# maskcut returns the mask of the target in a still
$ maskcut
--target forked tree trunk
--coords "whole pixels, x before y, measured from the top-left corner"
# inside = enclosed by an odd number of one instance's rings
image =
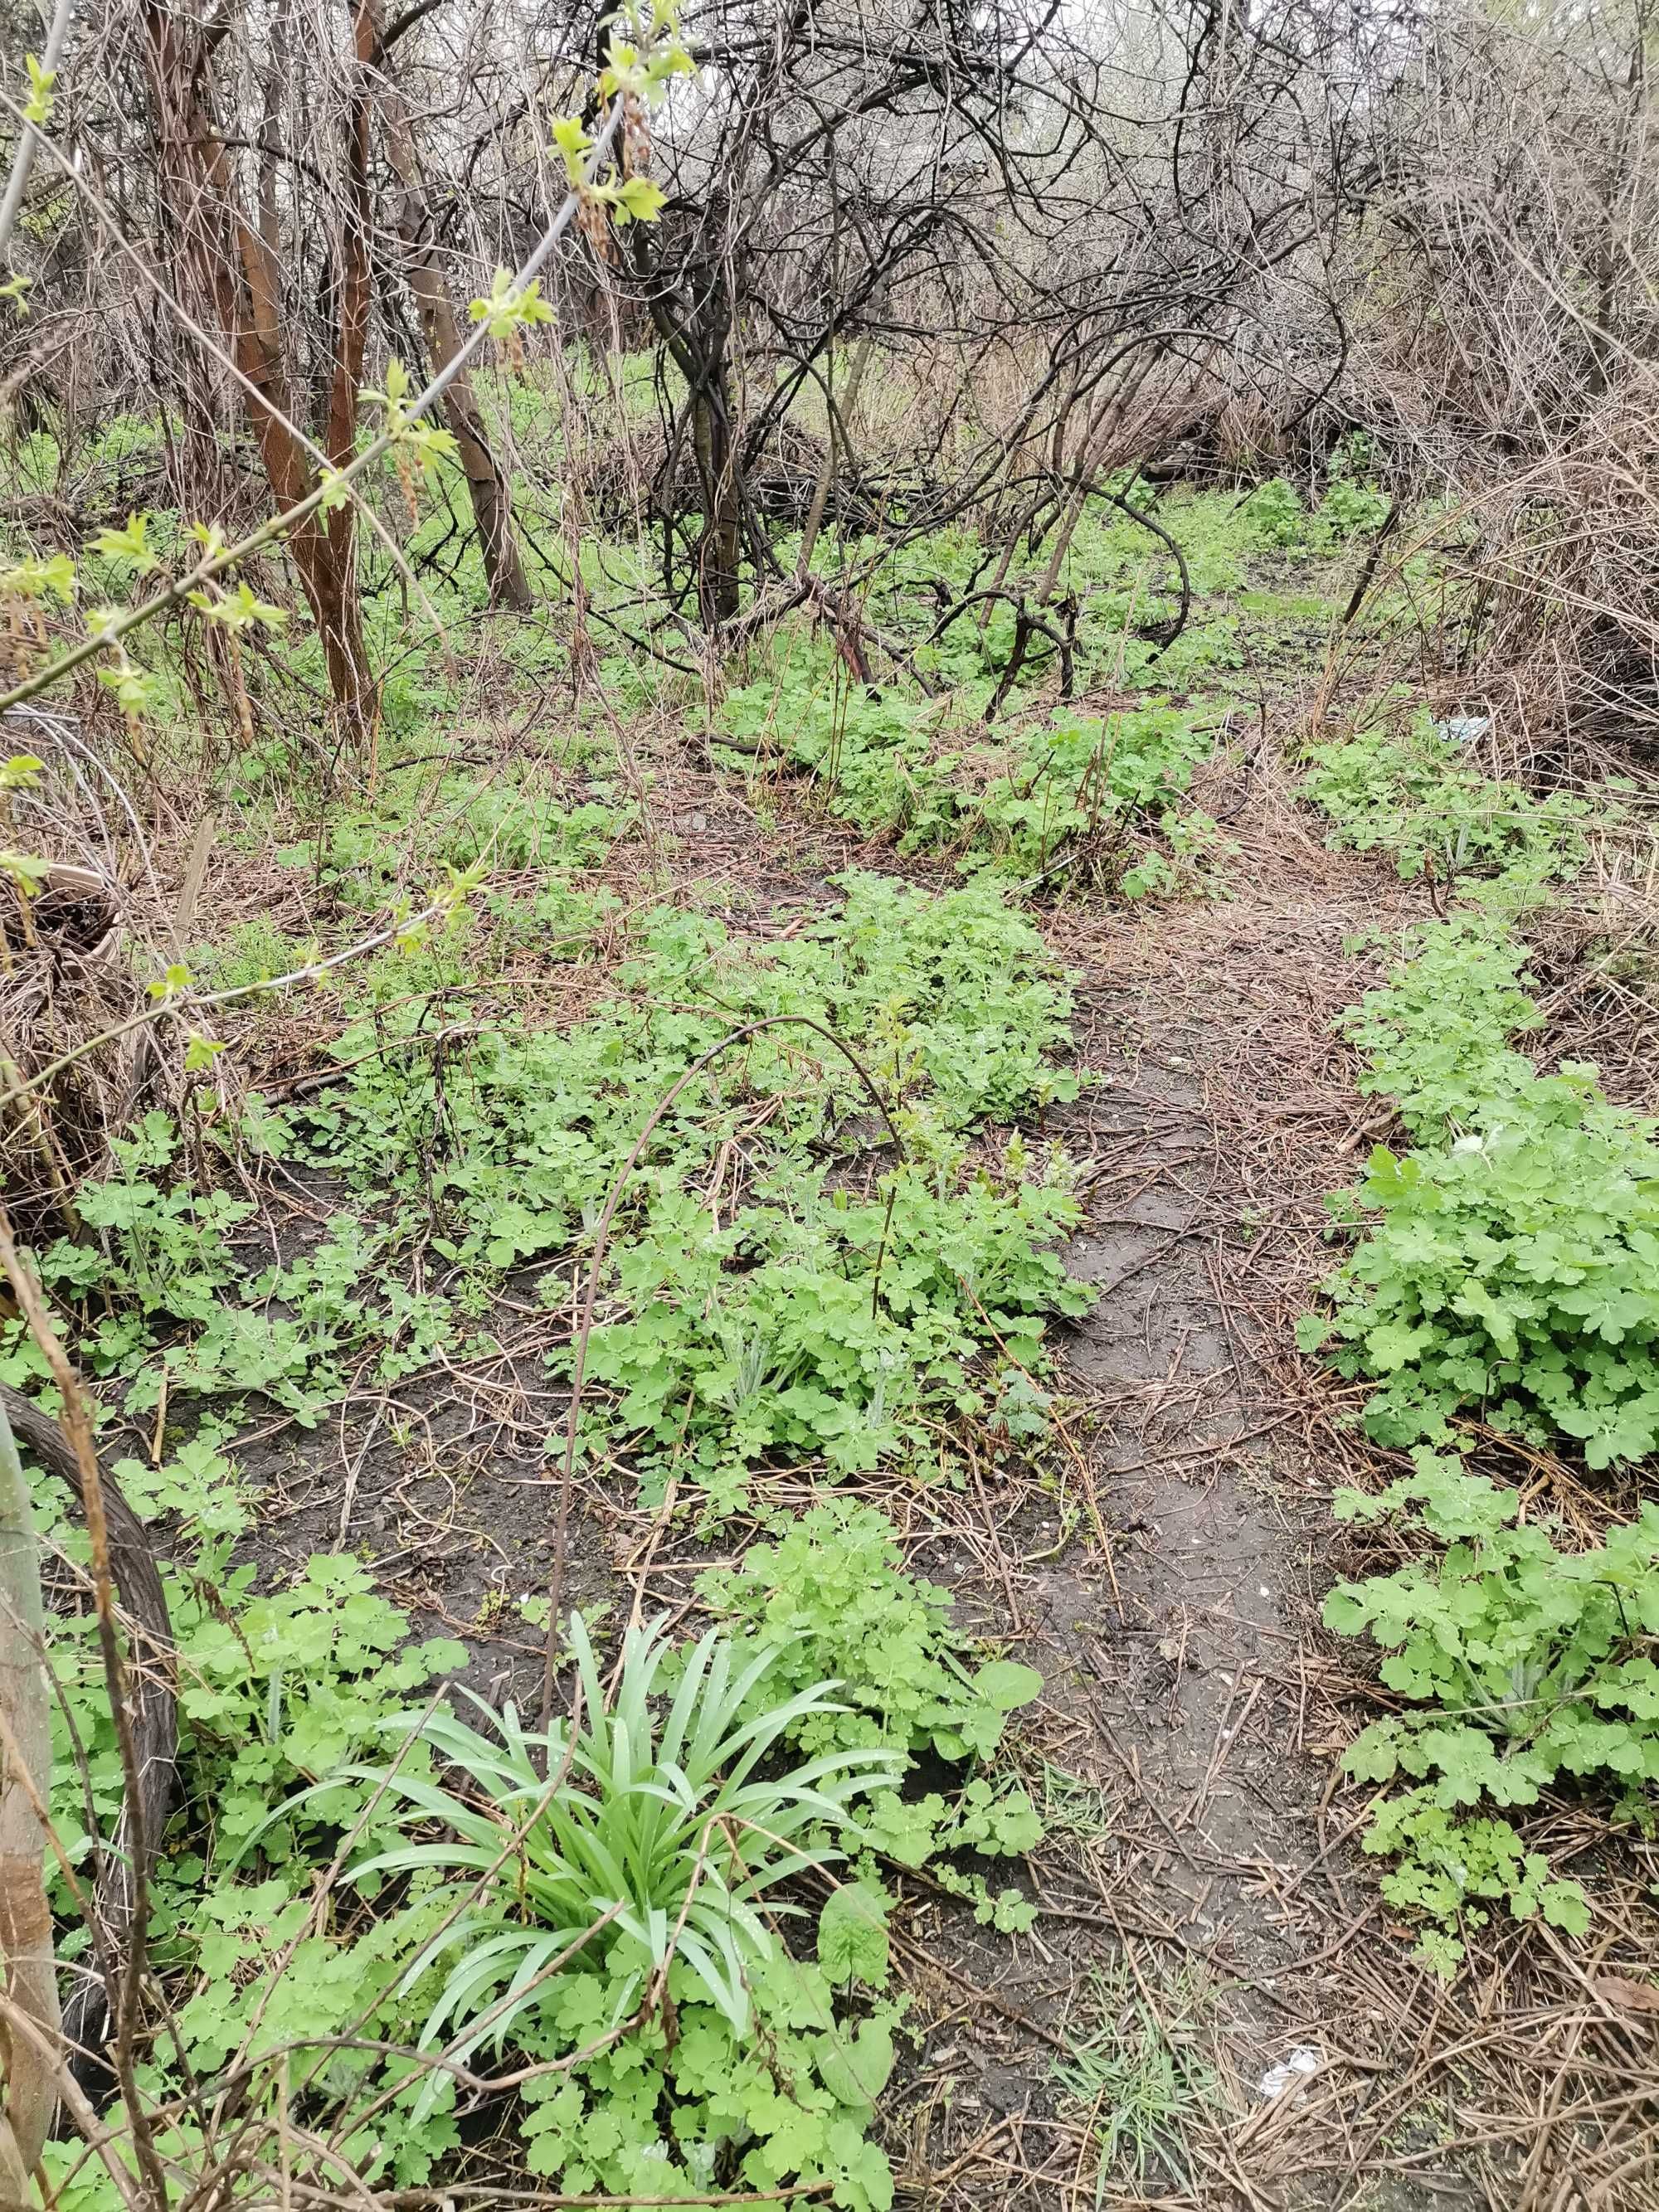
[[[696,587],[700,617],[706,629],[734,618],[738,611],[742,501],[728,354],[732,309],[725,273],[717,264],[709,264],[678,288],[651,282],[647,296],[652,322],[689,386],[690,425],[705,525],[696,547]],[[647,225],[635,226],[632,245],[636,270],[649,281],[653,276],[647,240]]]
[[[191,281],[179,288],[204,301],[246,386],[245,404],[277,508],[296,506],[316,488],[316,474],[297,429],[283,331],[280,260],[273,206],[266,205],[258,222],[242,206],[226,145],[211,113],[207,64],[224,24],[201,32],[161,0],[144,0],[143,19],[160,151],[161,183],[178,233],[179,258]],[[317,442],[337,469],[351,459],[370,304],[368,249],[368,69],[376,44],[368,0],[358,0],[353,12],[355,69],[344,120],[345,194],[335,295],[337,305],[325,423]],[[372,692],[357,586],[355,508],[347,501],[324,520],[313,514],[291,533],[289,550],[322,643],[331,691],[345,741],[362,745],[370,732]],[[275,125],[269,117],[262,137],[270,160]]]

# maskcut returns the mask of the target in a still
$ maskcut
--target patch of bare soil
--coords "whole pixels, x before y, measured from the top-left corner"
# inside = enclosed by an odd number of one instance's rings
[[[1449,1991],[1412,1962],[1410,1930],[1390,1924],[1373,1865],[1356,1850],[1365,1795],[1338,1786],[1337,1757],[1373,1709],[1364,1659],[1319,1629],[1322,1595],[1354,1563],[1329,1493],[1382,1462],[1343,1422],[1343,1396],[1291,1351],[1291,1323],[1326,1267],[1323,1194],[1347,1182],[1386,1121],[1359,1096],[1332,1024],[1385,964],[1352,941],[1426,915],[1428,902],[1366,863],[1321,851],[1273,791],[1249,798],[1231,900],[1054,918],[1055,947],[1078,972],[1088,1086],[1064,1135],[1085,1177],[1087,1217],[1068,1256],[1100,1298],[1068,1346],[1070,1382],[1085,1412],[1068,1426],[1076,1466],[1060,1498],[1092,1488],[1074,1541],[1051,1562],[1053,1516],[1005,1522],[997,1566],[1011,1616],[1050,1685],[1040,1729],[1046,1758],[1076,1783],[1050,1789],[1051,1841],[1037,1865],[1044,1913],[1032,1936],[996,1952],[947,1919],[937,1946],[982,1994],[934,1986],[939,2014],[925,2043],[906,2179],[921,2203],[1376,2212],[1567,2212],[1659,2202],[1654,2042],[1544,1930],[1494,1929],[1479,1967]],[[1604,1960],[1641,1975],[1658,1955],[1639,1863],[1613,1875]],[[1099,2153],[1110,2114],[1139,2094],[1149,2120]],[[1060,2051],[1092,2042],[1117,2068],[1082,2078]],[[1178,2124],[1158,2132],[1175,2081],[1192,2092]]]

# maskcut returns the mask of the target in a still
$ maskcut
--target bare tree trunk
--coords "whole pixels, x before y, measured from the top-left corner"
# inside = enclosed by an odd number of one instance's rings
[[[653,325],[686,380],[692,449],[699,478],[704,526],[696,550],[699,617],[707,629],[734,617],[738,611],[741,490],[727,359],[733,308],[725,272],[717,262],[706,262],[677,285],[653,281],[643,225],[639,225],[633,243],[635,267],[650,285],[647,299]]]
[[[56,2069],[49,2054],[58,2047],[61,2028],[52,1921],[43,1881],[45,1841],[40,1814],[51,1793],[50,1695],[44,1659],[44,1619],[38,1544],[17,1448],[3,1406],[0,1406],[0,1720],[3,1720],[3,1752],[0,1753],[0,1947],[7,1997],[40,2030],[46,2045],[0,2031],[4,2075],[4,2106],[0,2118],[0,2205],[22,2209],[33,2204],[30,2178],[39,2163],[56,2106]]]
[[[209,107],[204,76],[214,33],[189,34],[179,17],[158,0],[145,0],[144,27],[161,148],[161,185],[173,208],[183,254],[248,387],[246,409],[277,507],[297,505],[315,489],[315,473],[295,427],[283,331],[280,266],[271,208],[258,223],[240,206],[226,146]],[[320,443],[333,466],[343,466],[352,454],[369,306],[367,71],[374,46],[368,0],[359,0],[353,15],[356,70],[346,118],[348,201],[343,216],[338,311],[326,426]],[[296,572],[320,635],[331,693],[345,739],[360,745],[368,738],[372,690],[356,586],[354,508],[348,501],[324,520],[313,514],[295,530],[289,542]],[[267,164],[275,154],[270,129],[262,134]]]
[[[104,1679],[120,1755],[124,1787],[123,1840],[134,1877],[112,1885],[123,1901],[123,1924],[98,1933],[100,1951],[109,1933],[120,1948],[109,2068],[118,2085],[147,2212],[166,2212],[170,2201],[167,2179],[156,2149],[153,2125],[134,2072],[140,1993],[146,1966],[149,1916],[148,1873],[153,1838],[145,1802],[164,1802],[169,1781],[174,1711],[170,1680],[161,1698],[131,1693],[131,1667],[143,1662],[138,1644],[124,1652],[117,1617],[116,1546],[126,1549],[120,1522],[132,1519],[123,1501],[112,1516],[94,1441],[90,1417],[73,1368],[51,1323],[38,1281],[21,1260],[4,1208],[0,1206],[0,1266],[31,1336],[44,1356],[62,1401],[63,1448],[75,1468],[89,1544],[91,1583]],[[139,1741],[159,1718],[164,1722],[169,1774],[147,1778]],[[35,1822],[33,1868],[39,1880],[44,1797],[37,1791],[31,1801]],[[140,1532],[137,1549],[144,1553],[161,1620],[166,1601]],[[48,2064],[56,2056],[56,2045],[49,2039],[40,2055]],[[109,1893],[100,1874],[100,1896]],[[171,1658],[170,1634],[162,1648]]]
[[[825,352],[826,437],[824,449],[802,537],[796,572],[802,579],[807,575],[827,507],[828,499],[839,474],[843,454],[844,433],[849,434],[865,374],[872,353],[873,342],[866,334],[857,342],[847,387],[838,406],[833,392],[833,348]]]
[[[535,604],[511,525],[508,487],[488,447],[482,416],[469,374],[464,369],[451,381],[443,396],[445,413],[465,472],[492,600],[526,614]],[[460,350],[462,342],[449,296],[423,229],[417,197],[406,188],[399,199],[398,230],[407,258],[405,263],[434,374],[443,370]]]
[[[418,156],[406,103],[383,58],[379,82],[388,156],[398,184],[397,224],[408,278],[434,374],[445,370],[462,348],[460,331],[439,262],[432,228],[423,210]],[[508,486],[490,453],[471,374],[464,368],[446,389],[443,400],[447,426],[454,438],[469,491],[492,600],[525,614],[534,604],[511,526]],[[371,9],[379,34],[380,0]]]
[[[369,247],[372,212],[369,178],[370,73],[379,46],[372,0],[355,0],[353,9],[354,64],[345,131],[347,199],[342,222],[339,316],[335,337],[333,371],[323,447],[332,467],[343,470],[353,457],[372,297]],[[321,624],[331,685],[347,736],[356,738],[367,733],[371,701],[367,650],[362,631],[356,557],[356,507],[348,500],[327,516],[325,534],[327,549],[327,617]]]
[[[708,387],[694,399],[694,444],[703,487],[707,521],[699,562],[699,595],[706,626],[735,618],[739,607],[739,511],[735,458],[721,387],[724,381],[717,356],[707,367]]]

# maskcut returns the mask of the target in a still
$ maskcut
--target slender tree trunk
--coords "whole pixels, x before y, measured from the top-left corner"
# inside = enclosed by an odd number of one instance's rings
[[[56,2105],[55,2071],[47,2053],[57,2046],[62,2031],[51,1920],[43,1878],[45,1842],[39,1811],[51,1795],[50,1694],[44,1661],[44,1614],[38,1543],[15,1441],[3,1408],[0,1406],[0,1713],[4,1723],[0,1752],[0,1950],[6,1996],[43,2033],[47,2051],[24,2037],[0,2033],[4,2075],[4,2106],[0,2116],[0,2205],[22,2212],[34,2202],[29,2179],[40,2160]]]
[[[339,315],[323,447],[332,467],[343,469],[353,457],[372,300],[369,243],[372,212],[368,167],[371,111],[370,74],[380,46],[373,0],[355,0],[353,13],[354,64],[344,134],[347,198],[342,222]],[[332,688],[348,736],[363,735],[369,720],[371,702],[368,656],[362,625],[356,555],[356,503],[348,500],[327,516],[323,534],[326,544],[327,613],[321,625]]]
[[[705,625],[731,620],[738,614],[739,604],[739,519],[737,476],[726,409],[721,403],[723,378],[718,356],[708,362],[707,389],[694,401],[694,437],[708,519],[700,556],[699,592]]]
[[[867,335],[860,339],[855,349],[847,387],[837,405],[833,391],[833,348],[827,349],[824,359],[826,404],[826,435],[824,449],[802,536],[796,572],[802,579],[807,575],[831,491],[839,475],[842,459],[842,432],[849,433],[867,365],[872,356],[873,342]]]
[[[452,381],[442,396],[447,425],[454,437],[469,491],[492,599],[523,614],[530,611],[534,602],[511,526],[509,486],[490,453],[470,373],[463,369]],[[405,189],[399,204],[399,234],[407,257],[406,266],[434,374],[441,372],[461,349],[462,340],[447,291],[426,236],[417,197]]]
[[[245,404],[275,501],[283,509],[299,503],[315,489],[315,472],[296,428],[283,335],[279,245],[269,198],[256,222],[240,205],[229,157],[208,105],[204,78],[213,35],[193,33],[160,0],[145,0],[144,25],[161,151],[161,183],[178,226],[181,253],[246,384]],[[354,9],[355,74],[346,119],[347,201],[342,227],[337,330],[323,450],[337,468],[351,458],[370,301],[368,246],[368,69],[374,38],[367,0]],[[330,686],[345,740],[361,747],[370,732],[371,690],[355,564],[355,511],[349,502],[324,520],[313,514],[295,530],[288,544],[322,644]],[[275,153],[274,117],[268,117],[261,143],[267,167]]]
[[[734,617],[738,610],[741,503],[727,350],[732,314],[729,289],[719,266],[708,264],[678,287],[652,283],[647,298],[653,325],[687,382],[692,447],[698,473],[705,525],[696,549],[696,586],[700,618],[706,629]],[[636,270],[647,280],[653,277],[645,225],[635,225],[633,248]]]
[[[447,388],[443,401],[447,426],[453,436],[465,477],[492,600],[523,614],[531,611],[534,603],[511,525],[508,487],[489,448],[481,413],[469,374],[463,369]],[[433,373],[441,372],[461,349],[462,341],[451,301],[424,228],[418,196],[406,185],[399,198],[398,230],[406,257],[405,268],[418,313]],[[396,131],[388,131],[392,145],[397,145]]]
[[[398,183],[397,222],[405,272],[416,305],[433,373],[444,370],[462,349],[462,338],[439,261],[433,231],[423,208],[419,159],[406,103],[383,58],[378,79],[387,154]],[[462,370],[447,388],[443,401],[447,427],[453,436],[465,477],[492,600],[524,614],[534,605],[511,525],[508,487],[489,448],[482,415],[469,371]],[[379,36],[380,0],[372,8]]]

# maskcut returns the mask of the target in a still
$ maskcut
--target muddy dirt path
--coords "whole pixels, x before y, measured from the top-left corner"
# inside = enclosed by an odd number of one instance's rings
[[[1458,2211],[1488,2203],[1460,2161],[1421,2158],[1431,2116],[1400,2119],[1378,2091],[1412,2072],[1417,2030],[1389,1996],[1390,1977],[1421,1982],[1386,1929],[1374,1869],[1352,1850],[1352,1818],[1332,1812],[1336,1758],[1355,1729],[1351,1680],[1318,1629],[1320,1601],[1340,1571],[1340,1538],[1328,1510],[1333,1468],[1309,1448],[1305,1389],[1289,1346],[1291,1316],[1322,1268],[1323,1193],[1350,1178],[1373,1131],[1331,1024],[1376,972],[1352,941],[1409,913],[1407,896],[1373,869],[1311,854],[1296,885],[1263,878],[1224,906],[1170,908],[1108,935],[1080,927],[1063,951],[1081,976],[1079,1024],[1091,1073],[1069,1143],[1085,1163],[1086,1214],[1069,1263],[1099,1289],[1097,1310],[1069,1340],[1068,1378],[1089,1414],[1091,1470],[1112,1555],[1072,1553],[1069,1572],[1045,1583],[1036,1620],[1041,1654],[1118,1809],[1099,1881],[1151,2008],[1201,2017],[1217,2067],[1211,2125],[1171,2203]],[[1411,2170],[1386,2170],[1402,2147]]]
[[[1127,1176],[1097,1190],[1090,1224],[1071,1254],[1074,1272],[1100,1286],[1100,1305],[1072,1345],[1071,1370],[1102,1426],[1093,1452],[1098,1494],[1121,1547],[1114,1566],[1123,1618],[1088,1637],[1084,1647],[1106,1754],[1139,1790],[1151,1817],[1121,1869],[1224,1974],[1241,1976],[1244,2013],[1271,2042],[1281,2008],[1261,1986],[1306,1949],[1306,1915],[1293,1909],[1328,1771],[1301,1753],[1308,1685],[1298,1671],[1309,1566],[1307,1543],[1291,1517],[1302,1476],[1273,1459],[1273,1430],[1284,1418],[1215,1292],[1214,1258],[1235,1210],[1218,1170],[1197,1068],[1209,1040],[1191,1030],[1192,1056],[1145,1057],[1111,1103],[1145,1138]]]

